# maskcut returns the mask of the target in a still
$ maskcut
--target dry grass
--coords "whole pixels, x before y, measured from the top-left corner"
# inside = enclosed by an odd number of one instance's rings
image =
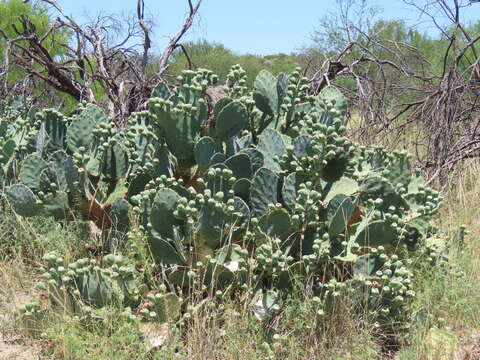
[[[244,310],[237,301],[227,304],[221,318],[205,310],[194,315],[183,337],[183,342],[185,346],[185,358],[198,360],[205,359],[223,359],[227,360],[244,359],[318,359],[375,359],[379,350],[366,326],[345,309],[337,312],[327,319],[320,321],[315,317],[315,310],[309,301],[298,302],[289,304],[282,316],[267,323],[261,323],[252,316],[250,310]]]
[[[20,335],[20,329],[16,326],[14,314],[17,310],[31,299],[33,286],[29,271],[22,262],[15,260],[0,265],[0,360],[28,360],[40,358],[38,347],[33,344],[28,338]]]

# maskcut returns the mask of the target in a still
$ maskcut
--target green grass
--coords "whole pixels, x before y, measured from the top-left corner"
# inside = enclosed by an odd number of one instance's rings
[[[85,222],[77,221],[66,223],[60,223],[51,218],[42,218],[26,220],[14,215],[10,209],[4,209],[0,216],[0,261],[5,261],[9,259],[19,259],[33,265],[40,261],[43,255],[48,252],[55,251],[62,254],[67,260],[89,255],[84,245],[96,241],[89,236],[89,229]]]
[[[452,235],[461,225],[465,224],[469,232],[464,245],[450,244],[450,266],[447,270],[443,269],[424,269],[418,277],[418,288],[416,300],[414,304],[414,311],[423,311],[427,316],[426,320],[413,331],[409,340],[410,345],[401,350],[399,356],[400,360],[421,359],[449,359],[454,358],[452,353],[458,353],[460,347],[469,345],[480,328],[480,229],[478,199],[480,199],[480,184],[477,180],[480,173],[480,163],[472,163],[458,171],[460,175],[450,186],[446,194],[446,202],[436,222],[445,233]],[[437,354],[444,346],[446,354]],[[429,327],[433,327],[433,334],[429,331]],[[445,344],[440,347],[439,342]]]

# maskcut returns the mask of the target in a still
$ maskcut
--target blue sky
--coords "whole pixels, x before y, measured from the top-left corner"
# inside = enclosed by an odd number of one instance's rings
[[[187,39],[194,40],[203,38],[223,44],[227,47],[239,53],[250,53],[263,55],[281,52],[289,53],[309,44],[309,39],[319,20],[322,16],[335,9],[335,0],[205,0],[200,9],[200,17],[191,29]],[[153,17],[155,24],[153,39],[157,49],[162,49],[168,40],[168,36],[173,35],[179,28],[188,8],[186,0],[145,0],[146,10]],[[58,0],[64,9],[77,19],[84,20],[101,12],[107,14],[126,12],[134,12],[136,7],[136,0]],[[383,9],[383,18],[399,18],[407,20],[411,24],[416,24],[419,16],[400,0],[379,0],[374,2]],[[471,5],[465,13],[467,21],[480,21],[480,3]]]

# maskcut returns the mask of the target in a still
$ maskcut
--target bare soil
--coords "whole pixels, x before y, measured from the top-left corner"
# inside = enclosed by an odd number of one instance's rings
[[[480,360],[480,331],[467,338],[463,339],[461,348],[459,350],[456,355],[455,360]]]

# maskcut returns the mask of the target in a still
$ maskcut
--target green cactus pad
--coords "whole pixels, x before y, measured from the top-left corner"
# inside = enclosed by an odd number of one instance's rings
[[[162,189],[157,192],[153,202],[150,217],[150,221],[154,230],[162,237],[169,238],[173,238],[173,227],[179,224],[179,221],[174,217],[173,213],[176,209],[180,196],[174,191],[170,189]]]
[[[23,184],[29,188],[33,190],[39,189],[40,185],[40,176],[42,172],[47,166],[46,162],[37,154],[29,154],[22,163],[18,178],[19,182]]]
[[[151,176],[150,176],[146,174],[139,174],[132,179],[128,187],[128,191],[127,193],[128,199],[132,199],[132,197],[141,193],[145,188],[148,183],[151,179]]]
[[[174,174],[177,164],[174,158],[171,153],[166,146],[162,146],[157,148],[155,153],[154,162],[154,167],[152,172],[152,176],[159,177],[164,175],[171,178]]]
[[[377,175],[371,175],[365,179],[361,185],[360,192],[362,200],[382,198],[383,202],[379,210],[387,211],[390,206],[394,206],[397,209],[402,208],[407,209],[409,208],[408,204],[402,196],[396,192],[394,188],[390,182],[384,178]]]
[[[355,211],[357,207],[356,202],[351,200],[351,198],[342,194],[340,194],[331,199],[327,207],[327,216],[329,228],[328,227],[328,232],[331,237],[347,232],[347,226]]]
[[[221,244],[223,237],[227,235],[224,231],[224,227],[226,219],[226,217],[223,211],[216,208],[214,204],[207,203],[200,209],[199,219],[197,229],[197,239],[199,244],[204,244],[211,249],[215,249]]]
[[[241,152],[246,154],[249,156],[252,167],[252,171],[255,172],[264,165],[264,158],[263,154],[259,151],[252,148],[246,148],[241,151]]]
[[[298,158],[307,157],[313,155],[312,147],[311,145],[312,141],[312,137],[307,135],[301,135],[294,139],[293,143],[294,151],[294,155]]]
[[[282,104],[285,97],[287,93],[288,83],[289,85],[288,76],[283,73],[280,73],[277,78],[277,82],[276,86],[278,99],[278,104]]]
[[[184,262],[182,257],[172,244],[167,241],[157,236],[154,236],[148,240],[151,252],[154,259],[157,263],[166,265],[173,264],[183,264]]]
[[[276,209],[262,216],[259,222],[259,228],[268,238],[275,239],[279,239],[283,241],[287,240],[296,230],[294,226],[292,225],[290,216],[286,210],[282,209]]]
[[[160,83],[156,85],[152,92],[150,97],[153,98],[159,98],[168,99],[170,96],[170,92],[167,86],[163,83]]]
[[[299,186],[302,181],[299,176],[295,173],[291,173],[286,177],[284,178],[282,190],[282,198],[284,202],[288,209],[293,210],[297,202],[297,193]]]
[[[0,119],[0,138],[5,138],[5,137],[7,134],[8,128],[8,124],[6,120]]]
[[[278,97],[277,86],[277,80],[271,73],[266,70],[261,70],[257,76],[254,83],[253,98],[258,109],[267,114],[272,116],[277,114],[279,101]]]
[[[200,134],[203,118],[203,114],[206,113],[206,104],[199,104],[196,110],[173,109],[168,112],[165,107],[152,107],[155,114],[159,125],[165,130],[165,138],[171,152],[181,161],[188,163],[194,160],[194,153],[195,141]]]
[[[129,215],[130,205],[125,199],[121,198],[116,198],[112,203],[109,216],[112,222],[112,227],[116,230],[125,233],[129,228],[130,223],[129,219]]]
[[[0,154],[3,158],[0,161],[0,165],[4,165],[4,171],[7,168],[15,153],[15,149],[16,145],[15,141],[11,139],[10,139],[6,141],[0,149]]]
[[[240,227],[245,224],[248,219],[250,215],[250,210],[246,202],[240,197],[235,196],[234,199],[234,207],[237,214],[236,217],[235,223],[237,227]]]
[[[107,157],[102,162],[101,171],[104,176],[108,179],[112,181],[118,180],[126,177],[128,169],[128,164],[127,153],[124,147],[120,144],[116,144],[110,148],[105,155]]]
[[[226,97],[222,97],[224,98],[219,99],[215,105],[214,108],[214,112],[215,118],[217,118],[224,107],[234,101],[232,98]]]
[[[244,200],[248,202],[250,196],[251,182],[250,180],[243,178],[238,180],[234,183],[233,188],[235,195],[238,196]]]
[[[366,221],[362,221],[359,226],[356,233],[355,237],[355,241],[358,245],[363,246],[369,247],[386,246],[395,246],[395,241],[397,238],[397,233],[391,225],[386,222],[382,220],[378,220],[370,222]]]
[[[250,200],[252,209],[255,216],[262,216],[268,212],[268,204],[277,204],[277,192],[279,177],[271,170],[262,166],[255,174],[252,181],[250,192]]]
[[[195,159],[197,164],[200,169],[207,169],[209,166],[213,157],[218,151],[217,147],[214,140],[209,137],[204,137],[199,139],[195,146]]]
[[[244,129],[248,121],[248,113],[246,107],[241,103],[237,101],[233,101],[224,106],[217,117],[215,126],[216,136],[219,140],[223,141],[236,135],[242,130]]]
[[[257,150],[261,152],[264,158],[264,166],[269,168],[274,171],[280,171],[281,169],[279,162],[280,157],[286,153],[286,145],[282,136],[278,131],[270,129],[266,129],[259,137],[258,145],[257,146]]]
[[[350,196],[358,192],[360,188],[358,184],[355,180],[347,177],[343,177],[333,183],[328,185],[325,189],[326,195],[324,201],[328,202],[332,199],[338,194],[342,194]]]
[[[39,136],[44,136],[43,151],[50,152],[57,150],[63,150],[66,148],[67,128],[67,121],[64,116],[60,113],[54,110],[47,109],[37,114],[38,118],[42,121],[42,125],[39,132]],[[37,140],[38,143],[38,137]]]
[[[252,168],[250,158],[247,154],[240,153],[229,158],[225,161],[225,165],[233,171],[233,176],[239,179],[245,178],[246,179],[250,179],[252,175]]]
[[[60,189],[64,191],[73,190],[74,186],[73,183],[78,180],[78,172],[75,166],[74,166],[72,158],[66,154],[63,150],[55,151],[49,158],[48,167],[48,171],[54,174],[54,182],[58,184]],[[47,171],[45,168],[44,172]]]
[[[74,117],[67,129],[67,144],[68,148],[72,153],[76,153],[82,147],[88,150],[92,144],[94,136],[93,131],[99,123],[107,123],[109,120],[100,108],[93,104],[88,104],[78,116]]]
[[[104,307],[106,305],[112,303],[112,291],[107,279],[102,276],[100,272],[95,270],[91,270],[85,274],[81,276],[77,279],[77,285],[82,295],[83,300],[89,305],[98,308]]]
[[[223,164],[226,160],[226,156],[222,153],[216,152],[212,157],[210,161],[209,167],[215,167],[213,166],[223,165]]]
[[[55,194],[51,193],[47,194],[43,200],[44,204],[43,209],[44,214],[48,216],[55,217],[53,218],[61,220],[67,218],[70,207],[69,205],[69,201],[67,193],[58,190]]]
[[[38,199],[31,190],[22,184],[18,184],[5,188],[5,194],[14,211],[20,216],[29,217],[40,215],[42,210],[42,206],[37,204],[36,202]]]
[[[336,87],[332,86],[328,86],[323,89],[318,96],[318,99],[321,103],[328,102],[332,103],[335,109],[339,111],[342,116],[346,114],[348,106],[347,100],[343,94]]]

